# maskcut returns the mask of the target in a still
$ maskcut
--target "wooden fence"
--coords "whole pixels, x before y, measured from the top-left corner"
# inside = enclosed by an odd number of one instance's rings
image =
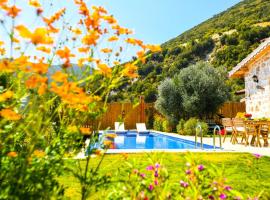
[[[114,129],[114,122],[118,121],[122,121],[124,118],[125,129],[135,129],[136,125],[136,123],[143,122],[141,123],[146,123],[153,113],[157,112],[154,107],[154,103],[146,103],[142,100],[139,105],[135,106],[134,106],[130,103],[110,103],[108,106],[107,112],[102,116],[101,121],[101,125],[100,129],[102,130],[107,128]],[[236,116],[237,112],[245,112],[245,103],[233,102],[229,102],[227,103],[226,103],[219,109],[218,114],[219,114],[224,117],[229,117],[231,118]]]

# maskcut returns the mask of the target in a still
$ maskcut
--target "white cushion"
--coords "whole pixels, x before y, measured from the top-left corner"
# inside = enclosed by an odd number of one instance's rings
[[[138,132],[147,132],[146,126],[145,123],[136,123],[136,127]]]
[[[245,130],[245,128],[243,127],[235,127],[236,131],[244,132]]]
[[[232,132],[233,130],[233,128],[231,127],[226,127],[225,130],[229,132]]]

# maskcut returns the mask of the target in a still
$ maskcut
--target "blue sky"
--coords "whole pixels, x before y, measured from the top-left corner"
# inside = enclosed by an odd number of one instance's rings
[[[161,44],[179,35],[185,31],[191,28],[234,5],[241,0],[85,0],[89,6],[95,5],[105,7],[118,21],[120,25],[132,29],[136,33],[131,36],[142,40],[147,44]],[[76,8],[74,8],[73,0],[54,0],[50,1],[46,0],[39,0],[42,4],[48,6],[43,13],[45,16],[49,16],[61,8],[65,7],[72,12],[68,12],[65,17],[65,22],[69,22],[71,26],[72,26],[78,22],[79,16]],[[26,25],[29,29],[33,29],[33,27],[39,26],[42,21],[41,18],[37,19],[34,8],[30,8],[27,6],[28,0],[17,0],[17,6],[21,8],[25,11],[16,20],[15,25],[22,24]],[[130,48],[130,47],[126,49],[124,57],[122,57],[121,62],[130,60],[138,49]],[[8,40],[3,31],[0,28],[0,40]],[[32,46],[32,49],[28,48],[29,55],[37,55],[36,54]],[[0,18],[5,18],[5,16],[0,13]],[[49,6],[50,2],[53,2],[53,7]],[[103,55],[99,55],[101,59],[105,59]],[[106,47],[107,43],[100,46]],[[56,63],[62,62],[59,59]],[[6,48],[9,52],[9,47]],[[19,45],[24,46],[21,43]],[[59,39],[64,39],[63,37]]]
[[[137,37],[148,43],[159,44],[164,42],[174,37],[206,20],[214,15],[219,13],[241,1],[239,0],[91,0],[90,2],[104,6],[116,17],[121,24],[130,28],[134,29]]]

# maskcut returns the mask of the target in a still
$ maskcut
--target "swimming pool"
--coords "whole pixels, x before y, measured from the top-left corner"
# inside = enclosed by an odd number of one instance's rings
[[[195,142],[188,140],[162,134],[154,132],[145,133],[141,133],[139,134],[136,132],[128,131],[130,132],[122,133],[117,133],[117,136],[111,140],[113,143],[113,148],[111,149],[195,149]],[[205,149],[214,149],[214,147],[210,145],[204,144],[203,147]],[[201,143],[197,143],[197,148],[200,148]],[[103,137],[101,133],[100,137]]]

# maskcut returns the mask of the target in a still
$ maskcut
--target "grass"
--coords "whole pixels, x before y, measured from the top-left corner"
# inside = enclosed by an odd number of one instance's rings
[[[225,171],[224,170],[225,177],[227,177],[230,184],[235,189],[245,194],[256,195],[264,190],[263,199],[270,199],[270,157],[263,157],[258,160],[258,165],[253,165],[256,160],[252,154],[236,153],[194,153],[193,156],[198,162],[207,166],[213,164],[220,168],[224,167]],[[133,166],[139,169],[143,169],[151,163],[150,158],[153,162],[162,160],[162,164],[165,165],[170,175],[170,181],[179,182],[179,175],[184,168],[185,162],[185,153],[162,153],[148,154],[130,154],[127,156],[118,154],[116,155],[106,155],[101,167],[102,173],[110,174],[115,182],[121,178],[125,178],[128,167],[126,163],[133,163]],[[80,199],[80,186],[78,181],[69,173],[64,173],[59,179],[66,189],[65,192],[65,196],[72,199]],[[90,199],[104,199],[108,193],[108,189],[104,189],[97,192]],[[78,161],[71,160],[67,160],[67,165],[71,168],[75,168]],[[91,161],[92,165],[96,165],[99,158],[93,158]],[[253,166],[258,166],[259,172],[258,174]],[[85,164],[84,160],[81,164]]]

